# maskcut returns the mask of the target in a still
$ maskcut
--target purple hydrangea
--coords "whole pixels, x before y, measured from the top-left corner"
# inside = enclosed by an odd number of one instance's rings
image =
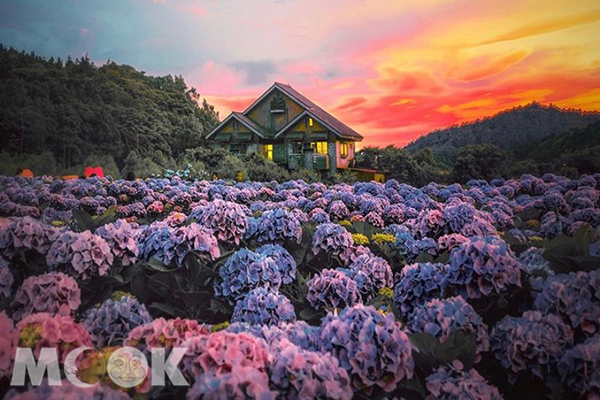
[[[281,275],[283,284],[289,284],[295,280],[296,278],[297,267],[296,262],[289,252],[279,244],[266,244],[256,249],[255,252],[271,258],[274,260]]]
[[[347,274],[357,283],[358,288],[362,295],[364,301],[369,301],[378,293],[381,288],[393,286],[393,275],[389,263],[382,258],[367,254],[356,257],[353,262],[349,265]]]
[[[347,207],[342,200],[336,200],[332,202],[331,202],[328,207],[329,214],[332,219],[341,220],[345,219],[349,214],[349,211]]]
[[[407,327],[413,332],[426,332],[439,338],[443,344],[452,333],[461,330],[467,333],[475,335],[477,346],[477,356],[489,350],[490,344],[486,325],[479,314],[460,296],[444,299],[434,299],[415,308],[409,319]]]
[[[82,321],[82,325],[87,329],[97,347],[102,347],[120,345],[127,337],[130,331],[139,326],[151,323],[152,319],[145,306],[136,299],[130,296],[124,296],[117,300],[109,299],[105,300],[100,306],[90,309],[85,315]]]
[[[600,335],[596,335],[566,351],[558,365],[558,370],[560,375],[560,379],[571,389],[582,395],[588,394],[588,399],[600,398]]]
[[[123,266],[129,266],[136,263],[139,252],[137,240],[141,233],[141,229],[125,220],[121,219],[112,223],[101,226],[96,230],[96,234],[105,239],[109,245],[114,256],[118,260],[120,260]]]
[[[383,228],[385,225],[385,223],[383,219],[379,213],[374,212],[370,212],[365,215],[364,220],[367,223],[379,228]]]
[[[450,257],[448,270],[446,274],[445,285],[451,286],[457,293],[469,298],[478,298],[489,295],[493,292],[498,293],[505,292],[511,285],[521,286],[521,274],[520,265],[505,242],[497,237],[472,237],[469,241],[452,250]]]
[[[18,251],[29,250],[33,250],[42,255],[46,255],[52,244],[58,237],[59,231],[55,228],[30,217],[28,216],[21,218],[12,218],[9,223],[0,225],[0,252],[8,258],[12,258]]]
[[[356,259],[362,255],[372,255],[371,250],[367,247],[360,245],[357,246],[353,245],[345,250],[339,254],[339,257],[345,267],[348,267]]]
[[[323,344],[323,350],[331,352],[339,361],[341,366],[349,372],[352,383],[354,389],[370,393],[374,386],[378,386],[386,392],[392,392],[401,380],[412,378],[414,370],[414,361],[412,357],[412,348],[407,336],[402,330],[391,314],[383,315],[377,311],[374,307],[358,304],[352,307],[346,308],[338,315],[328,314],[324,319],[322,324],[321,337]]]
[[[287,239],[293,240],[299,243],[302,237],[302,227],[301,223],[295,214],[283,209],[278,208],[271,210],[265,211],[258,219],[254,235],[259,242],[272,242],[283,241]]]
[[[11,306],[13,310],[13,318],[17,321],[28,315],[38,313],[47,313],[51,316],[57,315],[72,315],[78,308],[81,303],[81,293],[77,282],[71,277],[65,274],[58,272],[50,272],[39,276],[32,276],[26,279],[17,291]]]
[[[383,219],[389,224],[401,224],[404,220],[405,217],[404,213],[404,207],[398,204],[393,204],[386,207],[383,213]]]
[[[426,388],[429,394],[425,399],[430,400],[504,400],[496,387],[490,384],[474,369],[467,371],[463,371],[445,366],[441,366],[432,374],[426,378]]]
[[[163,223],[156,223],[146,228],[140,237],[140,256],[145,259],[156,258],[166,265],[174,263],[178,266],[183,265],[185,258],[190,252],[195,251],[205,254],[213,260],[220,256],[220,251],[217,240],[210,230],[196,223],[192,223],[187,226],[181,226],[172,228]]]
[[[281,322],[294,322],[296,318],[295,312],[293,306],[287,297],[275,291],[263,287],[259,287],[249,292],[248,294],[237,302],[231,319],[232,322],[244,322],[252,324],[268,325],[277,324]]]
[[[0,379],[12,377],[13,369],[13,365],[17,347],[19,344],[19,332],[15,328],[13,320],[10,319],[4,311],[0,311],[0,327],[2,327],[2,335],[0,335]]]
[[[15,400],[52,400],[56,399],[75,400],[101,399],[104,400],[129,400],[130,396],[122,390],[114,389],[107,385],[95,385],[85,388],[77,386],[68,380],[64,378],[58,386],[49,386],[48,379],[44,378],[39,386],[31,387],[25,392],[18,392],[14,389],[8,392],[6,399]]]
[[[212,230],[219,240],[231,243],[239,244],[244,236],[248,226],[247,217],[245,208],[234,202],[230,202],[217,199],[204,206],[196,207],[191,213],[189,218],[194,219],[200,224]]]
[[[439,252],[450,251],[454,248],[470,240],[466,237],[460,234],[452,233],[454,234],[450,234],[444,235],[439,237],[437,242],[438,244],[438,248]]]
[[[530,371],[539,378],[544,380],[551,376],[557,376],[557,365],[564,353],[573,343],[574,334],[572,329],[562,321],[559,316],[552,314],[543,314],[538,311],[525,311],[521,317],[515,317],[507,316],[494,327],[491,334],[491,349],[502,366],[508,370],[510,380],[514,382],[518,373],[522,371]]]
[[[543,313],[553,313],[560,316],[575,329],[581,330],[586,336],[591,336],[597,333],[600,327],[600,269],[588,272],[581,272],[551,276],[547,278],[535,300],[535,308]]]
[[[269,366],[269,377],[273,388],[279,393],[282,398],[295,400],[308,399],[316,399],[349,400],[353,397],[353,393],[347,371],[339,365],[339,361],[329,353],[322,354],[309,351],[300,348],[286,339],[282,339],[269,349],[274,357]]]
[[[416,264],[408,265],[403,268],[397,277],[394,292],[394,302],[401,312],[403,316],[408,316],[413,312],[415,308],[424,304],[433,299],[442,297],[443,291],[443,283],[446,271],[449,266],[439,263],[418,263]]]
[[[329,214],[326,213],[323,209],[319,208],[314,208],[309,214],[309,221],[314,224],[318,224],[329,223],[330,219]]]
[[[341,270],[325,269],[307,281],[308,290],[306,298],[314,309],[335,308],[341,308],[354,305],[360,301],[360,293],[356,282]]]
[[[228,258],[226,262],[220,267],[219,272],[220,280],[214,283],[215,296],[228,300],[231,305],[235,305],[237,301],[241,299],[254,289],[261,287],[269,289],[278,290],[282,282],[282,276],[274,259],[265,255],[242,248]]]
[[[518,259],[522,266],[525,271],[530,274],[538,275],[542,274],[543,276],[554,275],[554,271],[550,267],[550,262],[543,257],[544,250],[540,248],[531,247],[524,251],[519,255]]]
[[[314,234],[312,244],[312,249],[314,254],[318,254],[321,250],[328,254],[337,256],[353,245],[353,241],[351,233],[341,226],[334,223],[326,223],[318,226]]]
[[[50,248],[46,257],[48,264],[54,267],[60,266],[64,266],[68,273],[79,279],[88,280],[95,276],[102,276],[106,275],[113,264],[114,257],[110,247],[107,242],[103,238],[88,231],[78,233],[66,231],[60,235]]]
[[[5,258],[0,257],[0,295],[7,298],[11,296],[12,292],[12,286],[14,282],[14,278],[11,271],[9,266],[9,262],[4,259]]]

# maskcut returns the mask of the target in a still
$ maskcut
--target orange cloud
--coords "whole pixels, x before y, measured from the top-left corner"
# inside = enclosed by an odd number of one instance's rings
[[[483,79],[503,72],[512,66],[520,62],[530,54],[530,51],[526,50],[519,50],[509,54],[495,59],[483,66],[476,65],[470,68],[468,66],[465,71],[457,73],[454,79],[461,81],[473,81]],[[471,64],[479,64],[481,60],[476,60]]]

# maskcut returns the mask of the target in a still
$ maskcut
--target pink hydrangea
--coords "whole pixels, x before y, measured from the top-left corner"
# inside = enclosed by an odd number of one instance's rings
[[[11,305],[13,309],[13,316],[17,321],[28,315],[38,313],[47,313],[51,315],[70,315],[75,312],[81,303],[81,293],[77,283],[73,278],[65,274],[58,272],[52,272],[37,276],[33,276],[26,279],[18,290]]]
[[[167,320],[163,318],[158,318],[150,323],[134,328],[129,334],[127,338],[124,342],[124,346],[140,347],[144,349],[163,348],[169,350],[175,347],[180,347],[183,342],[193,337],[208,334],[209,330],[207,326],[199,323],[195,320],[177,318]]]
[[[0,227],[0,252],[11,259],[18,251],[25,250],[34,250],[40,254],[45,255],[53,242],[58,237],[59,232],[56,228],[44,224],[36,219],[27,216],[22,218],[15,218],[10,220],[10,223],[4,224]]]
[[[75,348],[85,346],[93,347],[92,341],[86,329],[81,325],[77,323],[69,316],[62,316],[60,315],[52,316],[46,313],[30,314],[24,318],[16,325],[19,332],[19,346],[32,348],[35,357],[39,359],[40,353],[42,348],[55,348],[57,351],[59,362],[64,363],[65,359],[69,352]]]

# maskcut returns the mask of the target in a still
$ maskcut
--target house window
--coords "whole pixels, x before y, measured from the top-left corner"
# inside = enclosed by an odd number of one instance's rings
[[[347,158],[348,156],[348,143],[344,142],[338,142],[339,144],[340,154],[341,158]]]
[[[245,143],[232,143],[230,146],[230,151],[232,154],[239,155],[246,155],[247,151],[247,144]]]
[[[264,144],[266,145],[262,145],[262,151],[263,155],[266,159],[273,160],[273,145],[271,144]]]
[[[315,151],[315,153],[320,154],[327,155],[328,153],[328,143],[325,141],[321,141],[317,142],[312,142],[311,145]]]
[[[302,152],[303,146],[302,142],[292,142],[292,154],[301,154]]]
[[[311,128],[313,125],[313,119],[309,117],[308,120],[308,124]]]

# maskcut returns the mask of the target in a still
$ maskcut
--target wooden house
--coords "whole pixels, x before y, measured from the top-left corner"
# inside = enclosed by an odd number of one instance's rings
[[[361,141],[363,137],[287,84],[275,83],[243,112],[233,112],[207,135],[207,139],[213,141],[215,146],[223,146],[236,155],[246,155],[256,152],[291,170],[305,168],[322,172],[335,173],[338,169],[351,167],[355,151],[355,142]]]

